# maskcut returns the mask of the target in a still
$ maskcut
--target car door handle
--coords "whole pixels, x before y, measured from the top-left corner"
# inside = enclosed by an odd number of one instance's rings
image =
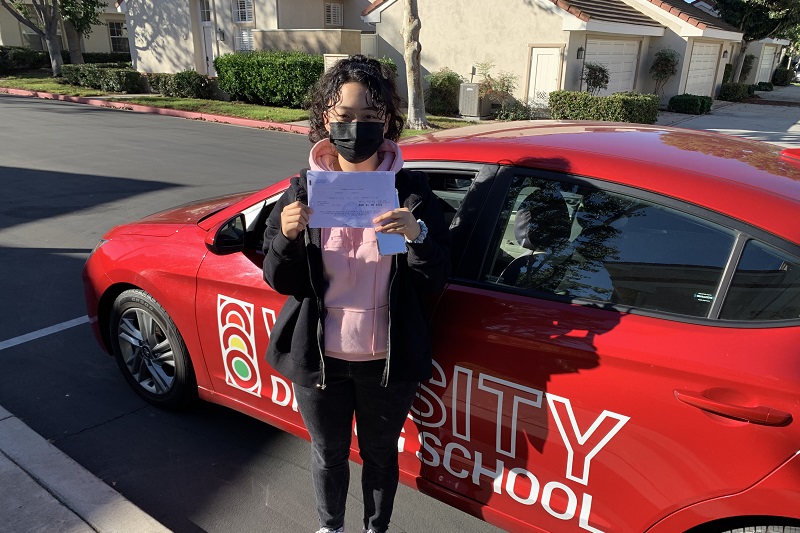
[[[775,426],[787,425],[792,419],[792,414],[765,406],[745,406],[712,399],[699,392],[683,390],[675,390],[674,394],[677,399],[687,404],[715,414],[757,424]]]

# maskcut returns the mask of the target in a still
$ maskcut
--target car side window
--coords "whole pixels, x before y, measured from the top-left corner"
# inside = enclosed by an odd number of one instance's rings
[[[793,257],[770,246],[754,240],[749,240],[746,244],[724,301],[720,318],[731,320],[747,320],[756,321],[794,319],[800,318],[800,258]]]
[[[439,199],[445,218],[447,225],[451,225],[470,187],[475,176],[473,172],[466,173],[445,171],[435,171],[427,170],[429,181],[429,185],[434,193]]]
[[[735,239],[732,231],[689,214],[634,197],[584,186],[532,177],[517,176],[513,181],[497,226],[492,247],[493,254],[484,273],[484,280],[490,283],[532,291],[698,317],[706,317],[712,304]]]

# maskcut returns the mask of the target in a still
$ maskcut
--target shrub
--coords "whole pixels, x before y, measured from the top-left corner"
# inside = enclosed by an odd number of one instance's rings
[[[586,83],[587,91],[592,95],[596,95],[599,91],[608,87],[610,76],[608,68],[600,63],[586,62],[584,65],[581,80]]]
[[[172,93],[165,96],[173,96],[183,98],[213,99],[214,92],[207,75],[203,75],[193,70],[186,70],[173,75],[172,80]]]
[[[749,54],[744,57],[743,64],[739,80],[743,81],[747,79],[752,69],[754,60],[756,59],[756,55]]]
[[[734,101],[734,102],[743,100],[750,96],[749,91],[749,85],[742,83],[722,83],[719,96],[719,100]]]
[[[45,52],[32,50],[28,48],[16,46],[0,46],[0,73],[4,74],[19,70],[29,70],[38,68],[49,65],[49,55]]]
[[[439,115],[457,115],[459,112],[459,94],[460,86],[464,79],[458,74],[446,67],[444,67],[437,72],[426,76],[425,79],[428,83],[428,88],[425,92],[425,108],[428,113]]]
[[[531,120],[536,118],[536,109],[534,106],[518,101],[514,101],[513,103],[498,111],[495,116],[496,119],[502,121]]]
[[[586,92],[568,91],[555,91],[550,93],[549,104],[552,119],[583,120],[593,120],[653,124],[657,121],[659,97],[655,95],[648,95],[630,92],[616,93],[609,96],[594,96]]]
[[[794,76],[794,72],[786,68],[777,68],[774,73],[772,79],[772,83],[779,86],[786,86],[790,85]]]
[[[397,77],[397,66],[394,60],[390,58],[385,57],[377,59],[382,65],[390,70],[395,78]]]
[[[658,95],[662,93],[664,86],[670,78],[677,73],[677,68],[680,58],[680,54],[672,49],[666,48],[658,51],[655,55],[653,63],[649,71],[655,83],[655,88],[654,93]]]
[[[748,94],[749,97],[754,96],[758,86],[755,84],[751,84],[747,86],[747,90]]]
[[[324,65],[323,56],[296,52],[275,51],[228,54],[215,58],[214,65],[218,75],[219,87],[234,99],[286,107],[300,108],[312,86],[323,73]]]
[[[773,91],[774,87],[773,83],[769,82],[759,82],[756,86],[756,90],[761,91]]]
[[[712,97],[687,94],[673,96],[668,103],[668,111],[688,114],[699,115],[704,114],[710,111],[713,102]]]
[[[104,64],[62,65],[62,81],[66,83],[99,89],[110,92],[136,93],[141,91],[141,74],[133,69],[125,67],[120,68],[120,63]]]
[[[722,83],[728,83],[730,80],[732,73],[733,68],[733,64],[729,63],[727,63],[724,68],[724,71]]]

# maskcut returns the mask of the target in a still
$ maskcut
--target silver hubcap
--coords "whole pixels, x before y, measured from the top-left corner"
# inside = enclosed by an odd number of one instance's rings
[[[120,319],[118,337],[123,360],[129,372],[142,388],[153,394],[160,395],[167,394],[172,388],[175,378],[175,362],[172,347],[164,332],[162,325],[158,323],[156,318],[145,310],[140,308],[126,310]]]

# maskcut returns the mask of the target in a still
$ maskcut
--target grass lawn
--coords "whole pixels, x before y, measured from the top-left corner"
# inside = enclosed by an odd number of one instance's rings
[[[299,121],[308,119],[308,114],[305,110],[257,105],[238,102],[229,102],[217,100],[209,100],[154,96],[126,98],[109,98],[110,101],[130,102],[134,104],[210,114],[285,123]]]
[[[216,100],[164,97],[159,95],[135,97],[126,97],[122,95],[115,95],[99,90],[59,83],[45,70],[38,70],[0,78],[0,87],[23,89],[82,97],[99,96],[109,96],[108,101],[128,102],[140,105],[227,116],[282,123],[302,121],[308,119],[308,113],[304,110]],[[476,123],[461,120],[451,117],[427,116],[431,129],[427,130],[404,130],[402,134],[403,138],[439,130],[460,127]]]
[[[97,96],[107,94],[100,90],[77,86],[59,83],[56,79],[52,77],[49,71],[31,71],[0,78],[0,87],[21,89],[82,97]]]

